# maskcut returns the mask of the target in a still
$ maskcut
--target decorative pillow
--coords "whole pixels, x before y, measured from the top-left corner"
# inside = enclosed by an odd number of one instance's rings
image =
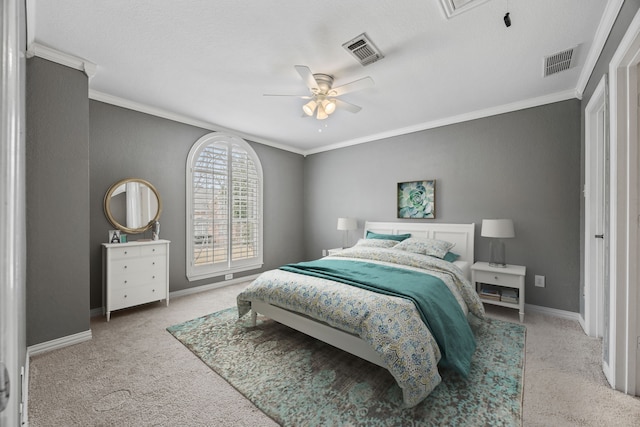
[[[444,257],[443,259],[446,261],[450,262],[454,262],[461,256],[452,252],[447,252]]]
[[[412,234],[382,234],[369,231],[368,230],[365,238],[370,239],[394,240],[400,242],[412,236],[410,235]]]
[[[408,238],[397,245],[393,248],[400,250],[403,250],[420,254],[433,256],[439,258],[443,258],[454,245],[453,243],[435,239],[430,239]]]
[[[399,242],[395,240],[371,239],[359,239],[355,246],[365,247],[369,247],[390,248],[396,246]]]

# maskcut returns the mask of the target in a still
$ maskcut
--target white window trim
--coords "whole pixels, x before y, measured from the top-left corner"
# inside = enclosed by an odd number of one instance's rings
[[[257,155],[251,146],[243,139],[232,135],[215,132],[202,136],[192,147],[187,158],[186,167],[186,269],[187,280],[192,281],[221,276],[261,268],[263,264],[263,172],[261,164]],[[192,174],[193,164],[204,147],[215,143],[232,141],[245,150],[252,159],[255,165],[259,180],[258,210],[259,214],[258,248],[259,254],[257,258],[222,270],[218,268],[206,267],[196,267],[193,262],[193,245],[194,245],[192,204],[193,196],[193,178]]]

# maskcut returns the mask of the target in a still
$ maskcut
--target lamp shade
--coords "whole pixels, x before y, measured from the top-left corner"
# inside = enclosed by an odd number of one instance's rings
[[[315,111],[317,106],[317,102],[315,100],[311,100],[306,104],[302,107],[303,110],[306,115],[311,116],[313,115]]]
[[[357,223],[356,219],[352,218],[338,218],[337,229],[338,230],[353,230],[357,229]]]
[[[513,221],[508,219],[483,219],[482,223],[481,232],[481,237],[500,238],[514,238],[515,236]]]

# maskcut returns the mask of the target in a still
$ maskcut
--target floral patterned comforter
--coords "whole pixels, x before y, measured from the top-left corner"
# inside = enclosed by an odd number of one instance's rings
[[[251,301],[258,300],[305,315],[362,338],[378,353],[402,390],[404,405],[410,407],[417,405],[442,381],[436,365],[442,356],[434,338],[422,320],[413,302],[404,298],[388,296],[329,280],[278,270],[271,270],[260,275],[248,288],[238,295],[237,302],[240,317],[251,310]],[[470,312],[479,317],[484,317],[483,306],[472,286],[460,270],[452,263],[432,257],[399,250],[357,246],[343,251],[333,257],[370,262],[421,271],[440,278],[451,291],[465,313]]]

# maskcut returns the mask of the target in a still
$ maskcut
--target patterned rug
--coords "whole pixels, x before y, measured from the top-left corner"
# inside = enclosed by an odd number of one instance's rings
[[[469,378],[465,379],[451,371],[440,369],[443,380],[425,401],[413,408],[403,410],[401,390],[386,370],[268,319],[259,317],[257,327],[250,327],[249,315],[237,321],[237,309],[231,308],[167,328],[173,335],[205,363],[275,421],[285,426],[521,426],[525,331],[523,325],[492,319],[482,321],[472,317],[472,327],[478,343]]]

